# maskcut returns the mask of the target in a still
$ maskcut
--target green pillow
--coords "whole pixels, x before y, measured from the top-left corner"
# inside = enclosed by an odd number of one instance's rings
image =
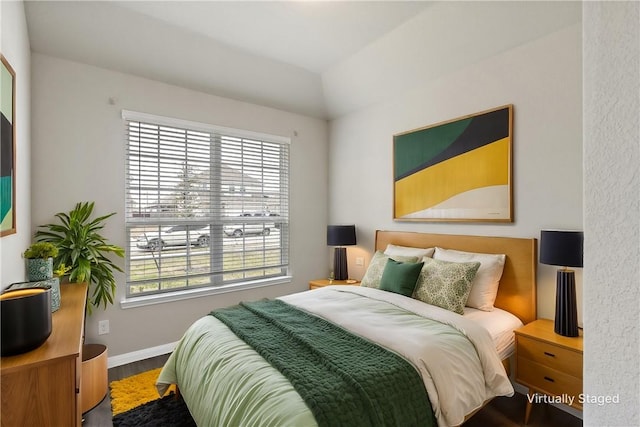
[[[459,314],[463,314],[465,305],[471,289],[471,284],[481,263],[479,262],[466,262],[460,263],[437,260],[425,257],[423,259],[424,265],[420,273],[415,291],[414,298],[418,299],[429,304],[437,306]]]
[[[416,284],[424,263],[404,263],[389,259],[386,264],[380,282],[380,289],[400,294],[406,296],[411,297],[414,291]]]
[[[361,286],[375,288],[380,288],[380,283],[381,277],[387,262],[390,257],[386,255],[381,251],[377,251],[372,258],[365,274],[361,281]],[[418,257],[398,256],[393,256],[393,259],[404,262],[414,262],[418,261]]]

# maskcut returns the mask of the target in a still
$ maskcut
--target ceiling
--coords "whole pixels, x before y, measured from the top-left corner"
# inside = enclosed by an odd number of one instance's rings
[[[327,1],[234,1],[152,2],[117,2],[118,6],[153,17],[170,25],[201,34],[211,39],[258,56],[263,56],[303,68],[319,74],[349,56],[410,18],[427,6],[428,2],[387,2],[353,1],[349,2]]]
[[[331,118],[323,97],[322,74],[422,12],[431,3],[424,1],[124,1],[25,1],[25,8],[31,48],[35,52],[148,78],[208,93],[322,118]]]

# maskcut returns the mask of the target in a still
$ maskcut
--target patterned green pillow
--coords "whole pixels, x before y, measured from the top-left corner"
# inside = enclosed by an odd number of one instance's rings
[[[361,286],[375,288],[380,288],[380,282],[383,272],[388,260],[390,257],[386,255],[381,251],[377,251],[372,258],[365,274],[361,281]],[[418,262],[418,257],[393,256],[394,260],[402,262]]]
[[[423,259],[424,265],[420,274],[414,294],[414,298],[418,299],[426,303],[440,307],[459,314],[462,314],[471,289],[471,284],[480,265],[480,262],[469,262],[459,263],[437,260],[425,257]]]

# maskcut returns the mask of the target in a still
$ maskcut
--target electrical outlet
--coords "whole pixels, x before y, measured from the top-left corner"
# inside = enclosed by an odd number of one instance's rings
[[[362,257],[356,257],[355,260],[355,265],[358,266],[363,266],[364,264],[364,258]]]
[[[98,322],[98,335],[101,335],[108,334],[110,330],[109,324],[109,320],[103,320]]]

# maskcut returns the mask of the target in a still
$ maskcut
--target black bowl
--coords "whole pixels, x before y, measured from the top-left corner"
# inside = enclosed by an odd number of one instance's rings
[[[50,335],[52,330],[51,307],[51,290],[40,288],[27,288],[5,291],[0,296],[1,331],[0,342],[2,357],[19,354],[35,349],[44,343]]]

